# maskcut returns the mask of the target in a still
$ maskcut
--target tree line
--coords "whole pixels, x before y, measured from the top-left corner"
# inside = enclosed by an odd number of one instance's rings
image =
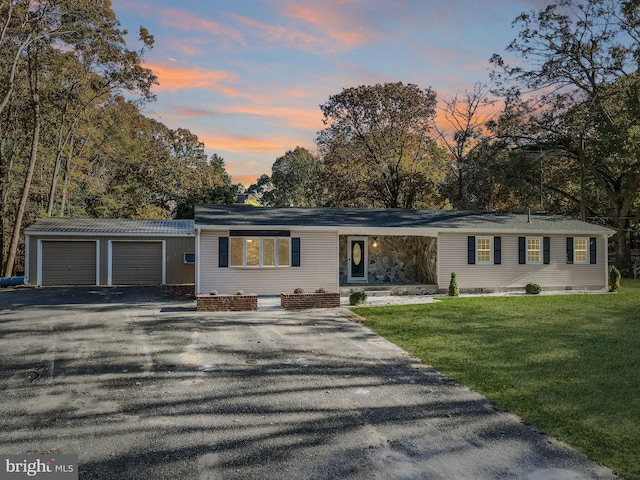
[[[447,208],[498,211],[536,211],[562,214],[614,228],[615,265],[627,270],[631,261],[631,239],[638,234],[640,194],[640,0],[562,0],[543,9],[523,13],[512,22],[519,33],[506,49],[505,55],[492,55],[490,80],[438,103],[435,92],[402,82],[347,88],[321,105],[325,128],[317,133],[315,153],[299,146],[276,159],[270,175],[264,175],[247,190],[264,205],[385,208]]]
[[[139,52],[128,49],[124,38],[127,32],[121,29],[108,0],[0,0],[0,242],[2,249],[0,270],[5,277],[20,271],[23,252],[22,228],[45,216],[136,218],[192,218],[194,204],[200,202],[229,203],[234,201],[238,186],[232,185],[222,158],[216,155],[208,159],[202,142],[188,130],[180,128],[174,130],[142,114],[144,105],[155,99],[152,89],[157,80],[153,72],[141,66],[144,52],[153,47],[154,37],[144,28],[140,27],[139,38],[143,47]]]
[[[317,135],[315,152],[297,146],[276,159],[270,175],[263,175],[247,191],[265,205],[383,208],[447,208],[498,211],[547,211],[571,216],[615,228],[616,264],[624,269],[630,262],[630,237],[637,231],[640,181],[640,4],[638,0],[562,0],[541,10],[522,13],[513,23],[519,33],[503,55],[493,55],[490,81],[474,85],[450,99],[438,99],[434,90],[400,82],[345,88],[321,105],[324,127]],[[221,156],[208,157],[198,137],[186,129],[171,129],[143,114],[145,104],[154,100],[155,74],[142,66],[142,57],[154,45],[153,35],[140,27],[141,50],[130,50],[108,0],[0,0],[0,227],[2,274],[7,276],[20,269],[23,227],[44,216],[135,218],[190,218],[195,203],[233,203],[240,187],[231,183]]]

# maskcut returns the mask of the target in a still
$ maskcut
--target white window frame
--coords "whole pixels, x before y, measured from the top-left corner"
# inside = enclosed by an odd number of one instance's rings
[[[544,258],[544,242],[543,237],[526,237],[525,254],[526,264],[543,264]],[[535,251],[529,249],[529,240],[538,240],[539,244],[539,261],[531,261],[529,257],[529,251]]]
[[[573,264],[590,264],[590,241],[589,237],[574,237],[573,256]],[[585,241],[585,260],[577,260],[577,254],[578,250],[577,245],[578,241]]]
[[[187,265],[191,265],[196,263],[195,260],[195,252],[184,252],[183,255],[183,264]],[[194,260],[192,261],[187,261],[187,255],[193,255]]]
[[[229,268],[246,269],[266,269],[291,268],[291,237],[273,237],[269,236],[265,237],[253,236],[244,236],[242,237],[231,237],[231,239],[242,239],[243,253],[243,265],[232,265],[231,261],[232,253],[232,247],[233,243],[230,239],[229,246]],[[247,265],[247,240],[251,239],[259,239],[259,265]],[[268,240],[274,240],[274,247],[275,265],[263,265],[264,246],[264,240]],[[286,265],[281,265],[279,257],[279,242],[286,241],[288,244],[288,257]]]
[[[494,246],[494,237],[490,236],[476,236],[476,246],[475,244],[476,251],[475,256],[476,254],[476,264],[481,265],[492,265],[494,262],[494,252],[493,254]],[[479,252],[479,246],[480,240],[489,240],[489,251],[490,261],[480,261],[479,259],[480,257]]]

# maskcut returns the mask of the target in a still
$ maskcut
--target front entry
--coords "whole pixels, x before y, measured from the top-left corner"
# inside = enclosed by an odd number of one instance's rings
[[[368,282],[368,270],[367,237],[349,237],[348,240],[349,249],[348,262],[348,282]]]

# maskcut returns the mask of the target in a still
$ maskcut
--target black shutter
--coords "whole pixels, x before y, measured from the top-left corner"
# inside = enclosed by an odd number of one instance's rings
[[[573,237],[567,237],[566,241],[566,245],[567,253],[566,251],[567,259],[567,264],[573,264],[574,260],[574,244]]]
[[[219,267],[223,268],[229,266],[229,237],[219,237]]]
[[[494,237],[493,242],[494,240],[494,264],[501,264],[501,237]]]
[[[519,237],[518,239],[519,255],[519,264],[526,264],[526,237]]]
[[[546,264],[550,264],[550,237],[543,237],[543,263]]]
[[[475,264],[476,239],[475,236],[468,236],[468,264]]]
[[[291,263],[291,267],[300,267],[301,262],[300,247],[300,238],[296,237],[291,238],[291,256],[292,254]]]
[[[596,264],[596,253],[597,249],[596,244],[596,238],[591,236],[590,241],[590,264]]]

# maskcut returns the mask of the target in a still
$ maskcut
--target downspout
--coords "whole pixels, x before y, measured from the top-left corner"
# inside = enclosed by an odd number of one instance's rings
[[[25,283],[29,284],[30,270],[30,235],[27,233],[24,234],[25,238],[25,251],[24,270],[24,274],[26,281]]]
[[[336,231],[336,256],[337,266],[336,264],[337,269],[336,276],[336,290],[339,294],[340,290],[340,235],[339,231]]]
[[[195,227],[195,280],[194,278],[195,284],[195,293],[196,295],[200,293],[200,287],[201,283],[200,278],[200,235],[201,231],[199,227]]]

